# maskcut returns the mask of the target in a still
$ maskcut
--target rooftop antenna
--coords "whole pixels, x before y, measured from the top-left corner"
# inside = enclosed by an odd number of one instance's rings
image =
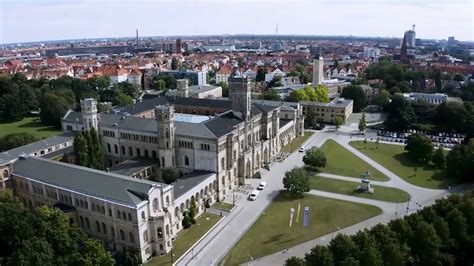
[[[413,24],[412,26],[412,30],[415,31],[415,26],[417,25]]]

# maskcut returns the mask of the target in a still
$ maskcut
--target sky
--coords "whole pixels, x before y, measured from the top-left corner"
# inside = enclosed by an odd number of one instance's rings
[[[446,39],[450,36],[455,36],[457,40],[474,41],[474,0],[73,0],[0,0],[0,43],[14,43],[34,41],[111,37],[135,36],[135,29],[139,29],[140,36],[206,35],[213,34],[274,34],[278,23],[279,34],[302,35],[339,35],[395,37],[401,38],[404,32],[416,24],[417,38],[436,39]]]

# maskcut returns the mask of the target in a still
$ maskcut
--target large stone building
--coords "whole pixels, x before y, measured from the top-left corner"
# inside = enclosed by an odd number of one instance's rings
[[[85,131],[95,127],[99,133],[106,155],[107,171],[101,171],[42,158],[41,154],[20,152],[0,154],[2,169],[8,177],[8,186],[12,187],[25,206],[32,208],[43,205],[59,208],[69,215],[71,223],[75,223],[92,236],[100,240],[111,250],[121,251],[128,247],[136,248],[144,262],[154,255],[165,254],[172,249],[172,241],[181,229],[183,213],[195,203],[199,214],[212,203],[230,196],[234,189],[243,184],[280,152],[280,148],[294,138],[303,135],[303,113],[300,104],[287,105],[277,102],[253,101],[250,97],[251,86],[247,78],[235,71],[229,80],[231,101],[174,97],[157,97],[114,109],[109,112],[98,113],[94,98],[81,101],[81,112],[69,111],[63,116],[62,123],[69,148],[73,131]],[[145,180],[154,172],[159,172],[163,169],[173,169],[180,177],[176,182],[169,185]],[[56,147],[60,141],[50,143],[50,147]]]

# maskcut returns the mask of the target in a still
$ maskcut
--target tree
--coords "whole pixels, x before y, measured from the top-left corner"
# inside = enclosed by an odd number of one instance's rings
[[[474,164],[472,163],[474,160],[474,140],[472,139],[465,145],[457,145],[453,147],[446,157],[446,170],[450,175],[459,179],[462,181],[470,181],[474,180],[472,173],[474,173]]]
[[[394,131],[401,130],[406,130],[412,127],[413,124],[416,123],[416,116],[411,105],[406,99],[399,95],[393,95],[390,103],[387,108],[388,116],[384,123],[387,128]]]
[[[341,97],[353,100],[353,104],[354,112],[359,112],[364,108],[367,106],[367,98],[366,94],[362,88],[360,86],[356,85],[351,85],[344,87],[342,93],[341,92]]]
[[[170,168],[166,168],[162,170],[161,171],[161,175],[164,182],[164,183],[169,184],[170,184],[176,181],[177,179],[177,178],[176,174],[174,170]]]
[[[5,151],[21,146],[31,143],[37,140],[34,136],[30,134],[25,132],[20,132],[22,133],[14,133],[8,134],[0,138],[0,152]]]
[[[432,155],[434,150],[432,142],[430,138],[425,135],[421,133],[417,133],[410,135],[407,139],[407,143],[405,149],[409,157],[410,157],[417,162],[428,162]]]
[[[90,139],[90,143],[88,143],[88,146],[90,146],[93,154],[89,154],[90,158],[90,160],[89,167],[100,170],[104,170],[104,151],[102,146],[102,142],[100,141],[99,136],[95,128],[91,128],[89,131]]]
[[[164,80],[160,79],[156,81],[156,86],[158,89],[159,90],[165,90],[166,88],[166,82]]]
[[[310,101],[310,99],[308,95],[307,95],[303,89],[298,89],[300,90],[295,90],[291,91],[290,96],[289,94],[288,100],[294,102],[306,101]]]
[[[358,256],[358,248],[354,242],[349,236],[342,234],[338,234],[335,238],[331,240],[329,248],[333,255],[334,263],[337,265],[341,265],[344,261],[346,258],[351,257],[357,258]]]
[[[61,120],[62,116],[66,113],[69,108],[67,101],[63,98],[52,93],[47,93],[43,98],[41,104],[41,108],[40,115],[41,121],[48,125],[52,125],[58,128],[62,127],[61,126]]]
[[[133,99],[132,97],[125,94],[121,92],[119,92],[115,97],[113,101],[113,105],[118,106],[123,106],[133,104]]]
[[[178,70],[179,66],[179,62],[176,57],[173,57],[171,63],[171,69],[174,70]]]
[[[445,168],[446,164],[446,162],[444,152],[442,148],[437,148],[432,157],[432,161],[438,168],[443,169]]]
[[[261,94],[259,98],[265,100],[277,101],[281,101],[281,98],[277,91],[272,89],[269,89]]]
[[[220,86],[221,86],[222,90],[222,96],[224,97],[228,97],[229,95],[229,87],[228,83],[222,81],[217,85]]]
[[[389,105],[390,101],[390,94],[387,90],[383,89],[374,97],[373,102],[374,104],[379,106],[383,108],[385,108]]]
[[[335,119],[335,125],[337,129],[341,127],[340,126],[344,123],[344,121],[343,117],[339,116],[336,116]]]
[[[256,82],[260,82],[265,81],[265,76],[267,73],[266,69],[262,67],[258,67],[256,77]]]
[[[432,225],[427,223],[423,221],[424,222],[419,223],[414,232],[413,243],[411,246],[413,253],[418,259],[420,265],[437,265],[439,260],[440,253],[439,252],[441,245],[441,241],[437,234]]]
[[[365,113],[363,113],[361,118],[360,118],[358,127],[360,132],[364,132],[367,126],[366,121]]]
[[[322,85],[318,85],[318,87],[314,88],[309,85],[302,89],[294,90],[290,93],[289,98],[288,100],[293,102],[306,101],[323,102],[327,102],[329,101],[329,97],[327,87],[326,87]]]
[[[458,81],[465,81],[465,79],[464,75],[457,73],[456,73],[453,79],[453,80]]]
[[[89,161],[88,148],[89,150],[87,140],[83,134],[84,133],[79,133],[75,136],[74,141],[74,150],[76,157],[76,161],[78,165],[85,166],[89,166],[90,162]]]
[[[3,258],[2,263],[9,265],[114,265],[115,263],[110,253],[97,241],[89,238],[77,226],[69,224],[69,219],[63,212],[58,209],[52,209],[45,206],[40,207],[32,211],[27,210],[22,206],[17,199],[11,196],[11,192],[0,191],[0,241],[1,246],[0,255]]]
[[[305,154],[303,158],[303,162],[307,165],[308,165],[314,168],[323,168],[325,167],[327,163],[327,159],[325,155],[321,150],[316,147],[311,147],[313,148],[308,149]]]
[[[330,266],[334,265],[333,257],[332,253],[327,246],[317,246],[313,248],[312,248],[310,252],[305,255],[305,260],[308,266],[309,265]]]
[[[284,188],[292,194],[296,196],[302,196],[304,192],[309,192],[310,190],[309,176],[308,175],[304,168],[296,168],[296,167],[291,170],[286,172],[283,181]]]
[[[304,260],[298,257],[294,256],[289,258],[288,258],[285,263],[285,266],[305,266]]]
[[[436,114],[435,121],[438,126],[446,130],[446,131],[465,132],[468,118],[468,113],[463,104],[455,102],[446,102],[439,105],[437,109]]]

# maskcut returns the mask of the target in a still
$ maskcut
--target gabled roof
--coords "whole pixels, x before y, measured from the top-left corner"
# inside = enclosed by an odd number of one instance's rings
[[[232,112],[228,112],[216,117],[205,122],[204,123],[205,126],[218,138],[227,134],[233,131],[237,125],[243,122],[242,120],[234,116]]]
[[[131,207],[135,207],[142,202],[148,200],[148,195],[153,188],[167,185],[149,181],[132,178],[120,175],[79,166],[55,161],[38,158],[28,157],[29,158],[20,159],[15,162],[13,166],[13,174],[18,175],[38,181],[57,186],[77,192],[127,205]]]

